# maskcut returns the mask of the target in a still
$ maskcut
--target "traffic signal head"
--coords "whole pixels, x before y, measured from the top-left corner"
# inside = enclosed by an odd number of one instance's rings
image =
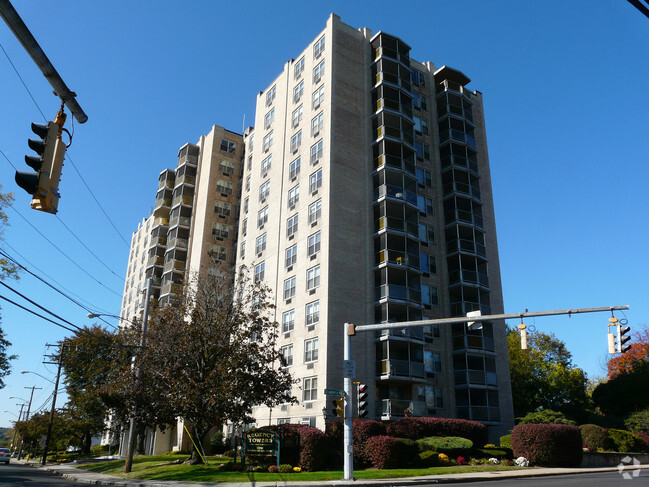
[[[607,335],[608,335],[608,353],[611,354],[615,354],[617,350],[615,336],[614,334],[609,332]]]
[[[358,383],[358,396],[357,400],[358,412],[358,417],[361,418],[367,416],[368,412],[367,408],[368,408],[368,400],[367,384]]]
[[[40,124],[32,123],[31,129],[41,139],[28,139],[28,145],[37,155],[25,155],[25,163],[37,172],[17,171],[15,177],[17,184],[33,197],[31,204],[32,208],[50,213],[56,213],[59,200],[58,187],[66,148],[61,139],[60,134],[65,118],[63,114],[57,117],[57,121],[46,124]]]
[[[625,326],[618,324],[618,343],[617,345],[619,353],[625,353],[631,349],[632,345],[627,343],[632,338],[628,334],[631,328],[629,326]]]
[[[345,406],[345,402],[344,398],[339,398],[341,399],[334,400],[332,401],[333,409],[332,408],[333,415],[342,418],[344,418]]]

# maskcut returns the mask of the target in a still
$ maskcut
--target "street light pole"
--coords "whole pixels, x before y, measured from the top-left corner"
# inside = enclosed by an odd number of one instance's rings
[[[34,392],[35,389],[43,389],[35,387],[37,386],[27,387],[28,386],[24,387],[27,389],[31,389],[31,393],[30,398],[28,405],[28,406],[24,421],[28,421]],[[22,455],[23,444],[23,440],[21,437],[21,443],[19,451],[18,460],[20,460]]]
[[[58,367],[57,374],[55,382],[50,416],[47,433],[43,450],[42,465],[45,465],[47,460],[47,454],[51,438],[57,395],[61,371],[63,358],[63,353],[65,345],[65,342],[61,342],[59,353]]]
[[[15,445],[15,441],[17,433],[17,429],[18,428],[14,427],[14,434],[11,445],[12,451],[12,455],[15,450],[16,450]],[[24,406],[26,405],[24,403],[20,405],[21,407],[18,417],[18,422],[20,422]]]
[[[135,432],[136,428],[136,418],[133,410],[130,419],[127,452],[124,472],[127,473],[131,472],[133,459],[135,442],[136,436]],[[152,277],[147,280],[147,287],[145,301],[145,306],[142,323],[142,330],[140,340],[140,347],[138,353],[141,353],[144,348],[148,321],[148,317],[152,284]],[[135,357],[132,365],[135,367],[135,387],[137,388],[139,385],[140,370],[139,365],[135,363]]]

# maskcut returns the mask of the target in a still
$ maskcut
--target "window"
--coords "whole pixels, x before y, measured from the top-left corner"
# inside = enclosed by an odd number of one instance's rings
[[[212,245],[211,244],[209,253],[212,258],[219,261],[226,261],[227,259],[227,250],[226,248],[221,246]]]
[[[436,274],[436,261],[435,257],[430,255],[421,253],[420,256],[420,263],[421,263],[420,267],[422,272]]]
[[[253,151],[254,141],[254,134],[252,134],[248,139],[248,143],[249,149],[247,149],[251,152]]]
[[[300,105],[297,109],[292,112],[292,127],[295,128],[298,126],[301,121],[303,117],[303,105]]]
[[[246,178],[245,186],[245,190],[248,191],[250,191],[250,184],[251,178],[249,174]]]
[[[220,149],[222,152],[229,153],[234,153],[236,150],[236,143],[225,139],[222,139]]]
[[[268,206],[266,206],[258,212],[258,227],[261,228],[268,220]]]
[[[295,317],[295,310],[290,310],[283,313],[282,318],[282,329],[283,333],[288,333],[294,329]]]
[[[318,360],[318,338],[312,338],[314,339],[305,340],[304,345],[304,363],[314,362]]]
[[[314,92],[312,98],[312,107],[314,110],[320,107],[324,100],[324,86],[322,86]]]
[[[261,202],[264,202],[269,195],[270,189],[270,180],[268,180],[261,185],[259,189],[259,198]]]
[[[297,79],[299,78],[304,70],[305,64],[305,58],[303,57],[295,63],[294,68],[294,78]]]
[[[293,208],[299,200],[299,184],[289,190],[288,195],[288,202],[289,208]]]
[[[309,187],[311,194],[312,194],[316,193],[318,189],[322,186],[322,169],[321,169],[310,175],[309,182]]]
[[[246,197],[244,200],[244,214],[247,214],[249,209],[249,197]]]
[[[304,90],[304,83],[305,82],[301,81],[297,84],[294,89],[293,101],[296,103],[300,100],[303,94]]]
[[[234,162],[225,160],[220,160],[219,167],[219,168],[224,175],[230,175],[234,173],[234,170],[235,166]]]
[[[430,373],[441,372],[442,370],[441,354],[439,353],[428,350],[424,350],[424,358],[425,372]]]
[[[287,220],[287,237],[291,237],[297,232],[298,226],[298,214],[295,214]]]
[[[418,141],[415,141],[415,150],[416,154],[419,159],[430,160],[430,146],[426,144],[424,144]]]
[[[307,291],[315,290],[320,284],[320,267],[319,265],[307,270]]]
[[[428,305],[433,305],[435,306],[439,305],[438,299],[437,288],[424,284],[421,286],[422,296],[422,300],[423,304]]]
[[[256,252],[258,255],[262,253],[266,248],[267,234],[265,233],[263,234],[257,238],[256,243]]]
[[[311,135],[313,136],[317,136],[323,128],[324,126],[324,114],[325,113],[321,112],[312,120],[311,127]]]
[[[266,104],[267,106],[271,105],[276,95],[276,87],[275,85],[267,91],[266,96]]]
[[[311,164],[316,164],[322,158],[323,154],[323,141],[322,139],[319,141],[311,147],[311,156],[310,158]]]
[[[417,183],[421,186],[425,186],[430,187],[432,186],[432,175],[430,171],[417,167],[416,170]]]
[[[274,117],[275,111],[273,107],[265,116],[264,121],[264,128],[266,129],[270,128],[271,125],[274,119]]]
[[[309,326],[317,324],[319,321],[319,301],[315,301],[306,305],[306,325]]]
[[[308,220],[309,224],[314,224],[320,219],[321,215],[321,209],[322,203],[321,198],[309,206],[308,213]]]
[[[263,151],[265,152],[269,151],[273,141],[273,133],[271,130],[263,139]]]
[[[265,263],[263,260],[262,262],[256,265],[255,266],[254,277],[255,281],[259,281],[264,279],[265,269]]]
[[[249,155],[247,161],[247,169],[249,172],[252,168],[252,155]]]
[[[291,344],[292,345],[288,345],[281,348],[281,353],[284,360],[284,365],[285,367],[289,367],[293,365],[293,345]]]
[[[262,159],[261,170],[261,175],[262,177],[266,177],[271,167],[272,163],[272,155],[270,155],[263,160]]]
[[[314,57],[318,57],[324,52],[325,46],[325,36],[322,36],[314,45]]]
[[[312,401],[317,400],[317,377],[307,377],[309,378],[304,378],[303,383],[303,401]]]
[[[228,225],[216,222],[214,223],[213,223],[211,232],[213,236],[214,236],[221,239],[227,239],[229,236],[229,231],[230,227]]]
[[[417,93],[413,93],[413,104],[414,108],[423,110],[427,110],[427,101],[426,96]]]
[[[431,244],[435,243],[434,231],[434,227],[420,223],[419,222],[418,232],[418,236],[421,241]]]
[[[296,263],[297,257],[297,245],[294,245],[286,249],[285,256],[285,267],[290,267]]]
[[[313,83],[317,83],[322,79],[324,75],[325,62],[323,59],[313,70]]]
[[[245,241],[240,243],[240,257],[241,259],[245,259]]]
[[[290,172],[289,175],[291,180],[292,180],[296,179],[300,171],[300,165],[301,161],[299,156],[298,158],[291,162],[289,168]]]
[[[301,145],[302,135],[301,129],[298,133],[291,137],[290,146],[292,154],[293,153],[297,152],[297,151]]]
[[[418,135],[422,135],[422,134],[426,135],[429,133],[428,130],[428,124],[427,120],[421,118],[416,116],[413,117],[415,124],[414,122],[414,127],[415,131]]]
[[[295,276],[285,280],[284,283],[284,299],[287,300],[295,296],[296,288],[296,280]]]
[[[423,73],[414,69],[412,69],[411,80],[413,85],[425,87],[425,77]]]
[[[242,227],[242,236],[244,236],[244,238],[247,234],[247,218],[243,220]]]
[[[223,195],[226,196],[232,195],[233,191],[233,184],[232,182],[219,179],[217,182],[216,190]]]
[[[220,201],[216,201],[215,204],[214,208],[214,212],[219,215],[226,217],[231,215],[231,204],[226,202]]]
[[[313,234],[308,237],[308,256],[310,257],[316,255],[320,251],[321,245],[321,235],[320,231]]]

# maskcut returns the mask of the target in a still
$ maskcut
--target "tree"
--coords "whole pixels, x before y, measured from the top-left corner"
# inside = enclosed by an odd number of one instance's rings
[[[288,371],[281,366],[283,358],[277,346],[278,324],[270,319],[271,305],[268,301],[269,289],[260,281],[252,280],[245,268],[241,268],[233,284],[225,274],[210,275],[186,285],[177,303],[172,306],[162,306],[151,311],[145,345],[138,355],[139,379],[135,373],[122,373],[119,381],[114,384],[114,393],[122,398],[129,411],[137,411],[144,405],[150,411],[157,408],[157,416],[150,415],[145,419],[160,426],[168,424],[173,417],[183,418],[195,441],[205,444],[211,429],[227,422],[238,423],[251,422],[252,406],[263,405],[270,407],[297,400],[291,395],[292,379]],[[191,463],[200,463],[200,457],[194,447]]]
[[[90,327],[84,327],[72,337],[65,340],[61,347],[64,381],[68,398],[66,417],[68,430],[75,439],[75,444],[82,447],[84,452],[90,451],[92,437],[103,430],[108,408],[103,395],[105,387],[116,363],[129,363],[129,354],[125,349],[120,347],[120,338],[116,334],[97,325]]]
[[[644,361],[649,361],[649,328],[645,323],[640,329],[632,333],[631,349],[625,353],[614,356],[607,361],[608,379],[613,379],[621,374],[632,372],[637,365]]]
[[[16,359],[17,355],[7,355],[7,349],[12,345],[6,338],[2,328],[0,325],[0,389],[4,388],[5,384],[3,378],[11,372],[10,361]],[[10,278],[18,279],[17,267],[13,262],[4,255],[0,255],[0,281]],[[3,208],[11,205],[13,201],[13,193],[0,193],[0,241],[4,239],[3,232],[3,228],[8,225],[8,218]],[[0,185],[0,190],[2,189],[2,185]]]
[[[633,367],[629,372],[621,373],[608,381],[599,385],[593,392],[593,400],[604,414],[616,416],[620,419],[636,411],[649,408],[649,390],[646,386],[649,381],[649,361],[641,361],[635,363]]]
[[[538,410],[547,409],[564,413],[567,417],[578,421],[583,418],[590,405],[586,391],[587,379],[585,374],[580,368],[573,366],[570,353],[563,342],[559,340],[552,334],[537,332],[528,335],[528,350],[522,350],[520,346],[520,337],[516,329],[510,328],[507,333],[514,411],[515,415],[519,417]]]

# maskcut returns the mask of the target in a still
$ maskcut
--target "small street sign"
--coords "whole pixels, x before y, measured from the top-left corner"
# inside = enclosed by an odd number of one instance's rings
[[[345,396],[345,391],[336,389],[325,389],[324,392],[325,395],[331,395],[343,397]]]
[[[356,377],[356,362],[353,360],[344,360],[344,378],[350,378],[352,379]]]

